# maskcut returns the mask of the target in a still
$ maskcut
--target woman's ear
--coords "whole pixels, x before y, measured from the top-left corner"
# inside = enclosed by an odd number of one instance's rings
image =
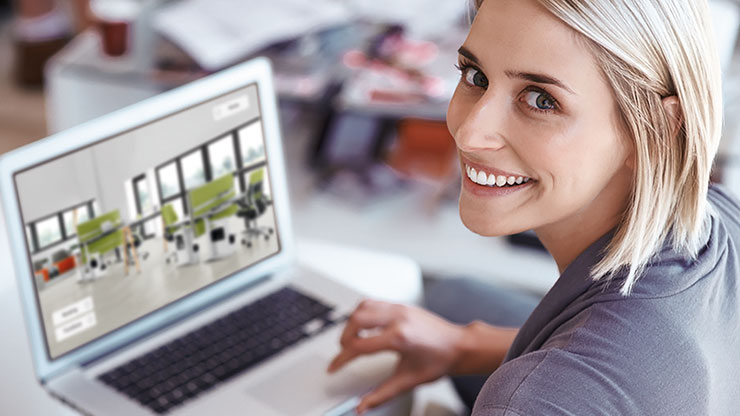
[[[636,163],[635,143],[623,122],[621,123],[620,128],[621,133],[625,147],[627,153],[624,162],[625,166],[631,171],[634,172]]]
[[[625,166],[629,169],[634,172],[635,166],[635,157],[636,157],[634,149],[634,145],[630,144],[630,149],[626,159],[625,160]]]
[[[662,105],[670,123],[669,128],[670,135],[674,136],[679,130],[683,121],[683,116],[679,100],[677,96],[674,95],[662,98]]]

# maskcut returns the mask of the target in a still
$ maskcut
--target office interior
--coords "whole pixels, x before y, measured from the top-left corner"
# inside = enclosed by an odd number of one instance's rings
[[[255,85],[166,119],[158,121],[19,173],[16,178],[31,262],[52,356],[88,341],[265,258],[279,250],[279,241],[272,202],[261,120],[256,105]],[[54,315],[65,308],[87,300],[92,303],[96,324],[73,334],[61,333]],[[242,112],[220,120],[213,120],[214,109],[238,102],[247,103]]]
[[[177,21],[169,21],[167,5],[187,2],[148,1],[135,18],[138,24],[130,37],[132,47],[121,56],[109,56],[102,50],[99,32],[73,18],[67,42],[47,63],[43,88],[20,87],[14,75],[14,37],[9,4],[0,33],[0,92],[21,106],[0,106],[0,135],[2,152],[139,101],[256,55],[268,56],[273,62],[278,93],[294,225],[297,236],[402,254],[420,263],[426,281],[467,277],[544,295],[558,276],[556,265],[529,234],[512,238],[485,238],[471,233],[459,222],[456,201],[460,177],[454,147],[444,124],[446,106],[459,75],[455,72],[456,50],[465,38],[468,12],[463,3],[416,0],[404,2],[345,0],[352,10],[323,20],[307,15],[305,20],[316,23],[293,32],[261,36],[259,44],[235,45],[220,58],[205,53],[209,50],[191,39],[177,43]],[[162,207],[155,170],[172,157],[141,165],[115,181],[115,197],[105,184],[102,192],[82,195],[32,217],[44,228],[49,215],[61,214],[62,225],[77,211],[78,220],[118,209],[126,222],[147,217],[147,207]],[[725,75],[726,113],[733,114],[738,108],[740,69],[736,43],[740,18],[739,3],[734,0],[710,0]],[[717,166],[717,179],[740,196],[740,143],[736,118],[728,116]],[[141,267],[163,266],[162,221],[160,214],[140,227],[146,235],[139,251],[149,256],[141,261]],[[72,276],[76,271],[58,267],[58,275],[46,281],[43,274],[35,274],[43,295],[52,292],[70,272],[69,286],[90,288],[113,280],[102,278],[81,286]],[[35,254],[33,261],[47,259],[47,264],[56,264],[54,255],[77,244],[72,238]],[[413,84],[392,77],[408,69],[425,75],[429,83]],[[259,12],[240,15],[243,5],[234,0],[232,15],[259,21]],[[292,13],[294,1],[277,1],[262,5]],[[203,30],[213,29],[206,15],[198,21],[179,22],[184,29],[195,23]],[[180,164],[195,163],[186,157],[193,146],[182,149]],[[136,198],[136,192],[150,194],[149,202]],[[243,42],[255,42],[248,35]],[[238,253],[250,252],[243,246]],[[184,213],[175,205],[179,217]]]

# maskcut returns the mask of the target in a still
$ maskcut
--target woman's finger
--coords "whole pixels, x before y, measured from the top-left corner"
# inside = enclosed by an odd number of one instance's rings
[[[347,349],[343,349],[332,361],[326,370],[330,373],[336,372],[340,369],[346,364],[354,359],[359,355]]]
[[[348,319],[340,339],[340,344],[346,347],[352,340],[358,336],[361,330],[386,327],[396,318],[397,314],[396,310],[398,306],[390,303],[378,301],[365,300],[358,306]]]
[[[418,384],[417,377],[410,373],[406,372],[397,372],[375,389],[364,396],[356,409],[357,413],[361,415],[366,411],[385,403],[398,395],[406,392],[410,390]]]
[[[394,339],[394,331],[387,329],[376,335],[368,337],[356,336],[345,344],[341,352],[337,355],[330,365],[328,371],[332,372],[336,371],[355,358],[361,355],[370,354],[385,350],[397,350],[397,343]]]

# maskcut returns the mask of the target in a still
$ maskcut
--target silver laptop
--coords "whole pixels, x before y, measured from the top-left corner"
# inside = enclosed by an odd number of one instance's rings
[[[295,253],[275,95],[268,61],[259,58],[6,154],[0,160],[0,189],[37,379],[51,395],[84,413],[112,415],[162,414],[351,415],[359,397],[391,373],[395,357],[382,354],[355,362],[334,376],[325,373],[328,362],[337,352],[343,322],[361,297],[342,285],[295,265]],[[386,414],[408,411],[405,403],[394,402],[377,412]]]

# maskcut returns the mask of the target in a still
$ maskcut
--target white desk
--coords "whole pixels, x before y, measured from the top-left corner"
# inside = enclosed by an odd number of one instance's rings
[[[46,394],[35,379],[13,268],[9,258],[9,251],[4,217],[0,210],[0,327],[3,337],[3,346],[0,364],[0,413],[7,415],[77,415],[73,411]],[[412,302],[420,299],[422,285],[420,268],[415,262],[400,256],[340,246],[324,242],[298,240],[299,262],[340,280],[370,297],[400,302]]]

